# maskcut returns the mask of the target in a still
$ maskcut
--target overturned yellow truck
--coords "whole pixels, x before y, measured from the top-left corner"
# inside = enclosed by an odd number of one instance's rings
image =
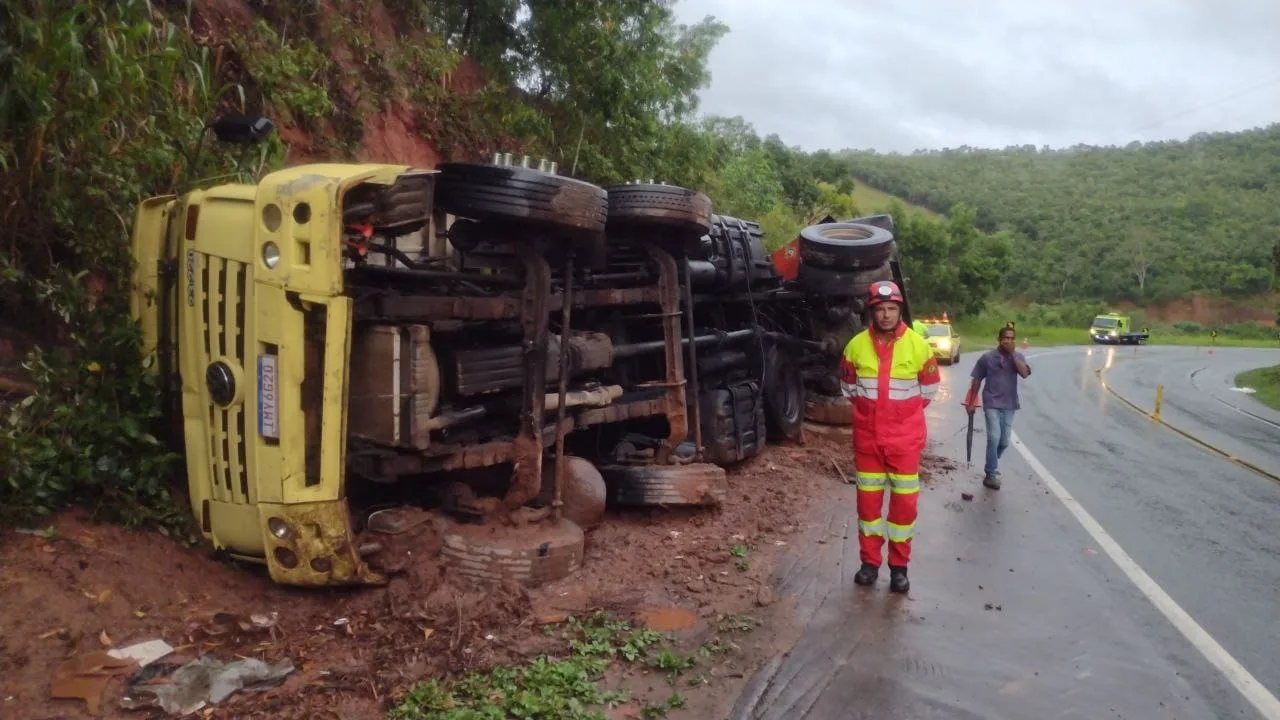
[[[253,183],[226,184],[143,201],[131,237],[136,258],[134,310],[161,381],[175,442],[185,451],[192,514],[216,549],[266,566],[274,581],[297,585],[378,584],[386,579],[356,536],[398,505],[430,509],[444,559],[456,572],[480,580],[502,577],[535,584],[568,576],[581,564],[584,534],[613,506],[717,506],[727,493],[724,467],[757,455],[768,441],[798,438],[807,404],[843,402],[828,392],[841,348],[860,326],[862,282],[872,275],[901,277],[891,230],[869,225],[831,225],[811,233],[810,242],[839,251],[847,268],[783,277],[766,254],[758,224],[713,213],[706,195],[683,187],[637,183],[606,188],[497,158],[492,164],[450,163],[429,171],[391,164],[309,164],[274,172]],[[257,143],[273,129],[266,118],[228,116],[211,127],[224,142]]]

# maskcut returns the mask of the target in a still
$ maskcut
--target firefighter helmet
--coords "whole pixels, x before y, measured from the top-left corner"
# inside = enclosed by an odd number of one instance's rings
[[[899,288],[893,281],[879,281],[872,284],[869,289],[869,298],[866,306],[871,307],[886,301],[890,302],[903,303],[903,298]]]

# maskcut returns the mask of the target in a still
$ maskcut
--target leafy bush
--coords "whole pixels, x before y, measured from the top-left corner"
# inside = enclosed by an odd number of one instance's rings
[[[0,176],[0,221],[5,249],[0,266],[0,318],[38,339],[41,346],[24,363],[38,390],[0,417],[0,522],[26,522],[74,502],[130,524],[182,525],[188,513],[174,505],[167,487],[175,459],[148,432],[160,408],[154,379],[142,367],[139,332],[128,311],[128,288],[133,265],[128,240],[128,223],[141,196],[173,191],[187,167],[198,177],[226,172],[231,158],[210,151],[196,164],[186,154],[223,98],[237,97],[236,87],[213,85],[209,50],[195,45],[184,19],[172,21],[155,13],[146,0],[101,1],[85,4],[67,0],[4,0],[0,6]]]
[[[97,308],[83,282],[84,272],[73,276],[64,273],[30,283],[40,303],[73,330],[68,344],[35,349],[24,364],[39,390],[13,407],[0,424],[0,521],[17,523],[34,519],[76,502],[125,525],[154,524],[164,529],[189,528],[189,513],[172,501],[167,480],[180,456],[168,452],[148,428],[159,419],[161,406],[155,376],[140,368],[140,334],[136,325]],[[21,273],[5,273],[10,282],[23,280]]]

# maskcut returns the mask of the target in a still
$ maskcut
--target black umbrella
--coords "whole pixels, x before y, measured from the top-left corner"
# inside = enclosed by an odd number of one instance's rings
[[[971,465],[972,450],[974,423],[974,412],[973,408],[968,408],[968,422],[966,440],[966,461],[968,465]]]

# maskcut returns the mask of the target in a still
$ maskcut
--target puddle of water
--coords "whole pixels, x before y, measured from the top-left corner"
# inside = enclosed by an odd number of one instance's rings
[[[650,629],[661,632],[685,630],[693,629],[697,624],[697,617],[694,611],[678,607],[651,607],[643,607],[637,614],[638,619]]]

